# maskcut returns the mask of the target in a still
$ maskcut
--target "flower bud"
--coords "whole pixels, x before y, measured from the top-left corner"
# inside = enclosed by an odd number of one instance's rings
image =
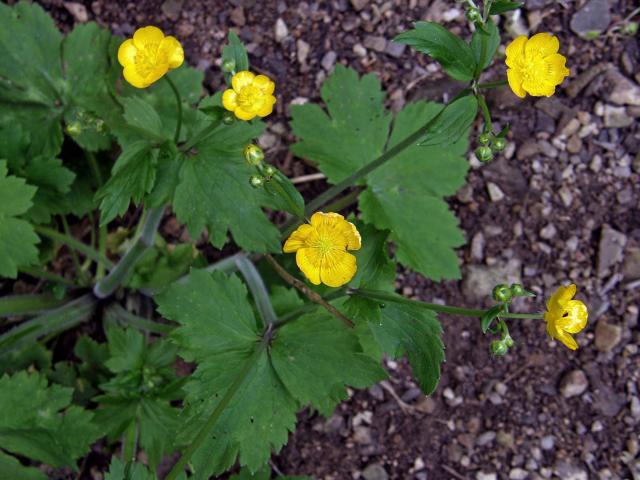
[[[276,168],[271,165],[268,164],[264,166],[263,172],[266,177],[269,178],[273,177],[276,174],[277,170]]]
[[[499,152],[503,151],[506,147],[506,142],[504,138],[499,137],[494,139],[492,143],[492,147],[491,147],[494,152]]]
[[[465,14],[468,20],[472,22],[478,22],[482,20],[482,16],[478,8],[472,7],[467,10]]]
[[[479,161],[483,162],[487,162],[493,159],[493,153],[490,147],[486,146],[480,146],[475,150],[475,154]]]
[[[518,283],[513,283],[510,288],[511,292],[514,297],[523,296],[527,295],[527,292],[522,285]]]
[[[509,348],[506,344],[506,343],[501,340],[494,340],[491,344],[491,353],[495,356],[502,356],[506,354]]]
[[[637,22],[631,21],[622,26],[621,31],[622,33],[626,35],[633,36],[638,32],[639,27],[639,23]]]
[[[248,144],[244,149],[244,156],[247,162],[251,165],[258,166],[264,159],[264,153],[261,148],[254,144]]]
[[[232,112],[226,111],[225,111],[222,116],[222,122],[226,125],[230,125],[234,123],[235,121],[235,116]]]
[[[80,123],[78,122],[72,122],[72,123],[66,125],[66,133],[70,135],[70,136],[74,136],[78,135],[82,133],[82,127]]]
[[[478,143],[481,145],[486,145],[490,143],[491,138],[490,134],[485,132],[486,133],[482,133],[478,138]]]
[[[509,348],[513,346],[514,344],[514,342],[511,336],[507,334],[505,338],[502,340],[506,347]]]
[[[264,184],[264,179],[262,176],[256,175],[252,175],[250,178],[250,185],[255,188],[259,188],[263,186]]]
[[[510,301],[512,297],[512,292],[510,288],[505,284],[499,284],[494,287],[492,293],[493,299],[500,302],[504,303]]]
[[[222,64],[222,70],[225,72],[230,73],[234,71],[236,67],[236,62],[232,59],[226,59]]]

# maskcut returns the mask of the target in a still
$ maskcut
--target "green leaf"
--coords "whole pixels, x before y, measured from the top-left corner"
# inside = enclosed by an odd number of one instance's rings
[[[406,44],[421,52],[431,56],[440,63],[445,71],[454,79],[464,81],[469,81],[473,79],[476,66],[475,58],[468,44],[441,25],[433,22],[415,22],[414,29],[402,33],[394,38],[395,42]]]
[[[434,312],[420,308],[389,302],[381,308],[381,317],[379,322],[368,322],[369,327],[383,351],[396,358],[406,354],[412,367],[413,372],[421,388],[426,395],[434,391],[438,383],[440,375],[440,365],[444,360],[444,346],[441,339],[442,329]]]
[[[137,463],[131,464],[130,470],[127,475],[127,465],[119,460],[116,455],[112,455],[108,473],[107,473],[104,480],[156,480],[156,476],[145,467],[147,466]],[[181,474],[178,478],[182,479],[184,478]]]
[[[283,175],[279,170],[264,185],[264,191],[266,194],[265,204],[273,209],[278,210],[286,211],[300,218],[304,218],[305,203],[303,197],[287,177]]]
[[[480,72],[487,68],[490,64],[500,44],[500,34],[493,20],[489,19],[488,20],[485,25],[486,33],[479,29],[478,29],[473,33],[471,43],[470,45],[474,55],[476,62],[479,67]],[[482,41],[486,42],[484,57],[482,59]]]
[[[125,213],[131,201],[136,205],[140,203],[145,194],[149,193],[153,188],[155,180],[158,151],[145,141],[138,141],[126,146],[117,160],[112,170],[112,175],[107,182],[96,194],[96,198],[100,200],[101,224],[106,224],[116,217]]]
[[[36,468],[24,466],[15,458],[0,451],[0,470],[5,478],[9,479],[24,480],[47,480],[47,476],[42,472]]]
[[[26,215],[35,223],[47,223],[51,220],[51,215],[65,213],[69,206],[65,195],[69,192],[76,177],[75,173],[63,166],[62,161],[58,159],[38,157],[30,160],[28,165],[24,171],[24,175],[28,182],[38,188],[35,196],[33,200],[34,204]]]
[[[318,105],[310,104],[291,107],[293,131],[300,140],[290,148],[296,155],[313,160],[327,176],[332,183],[337,183],[351,173],[382,154],[387,139],[391,117],[385,110],[383,106],[385,95],[375,74],[368,74],[360,78],[354,70],[337,65],[335,71],[324,83],[321,92],[321,96],[327,108],[328,114]]]
[[[129,126],[135,129],[138,138],[142,136],[150,141],[162,142],[171,137],[163,136],[163,126],[161,118],[151,104],[138,97],[123,98],[121,102],[124,106],[125,110],[124,117]]]
[[[353,288],[366,288],[380,290],[388,290],[393,291],[396,274],[396,265],[389,257],[387,250],[387,240],[390,232],[376,230],[374,226],[356,220],[355,224],[363,240],[361,249],[353,252],[357,260],[357,270],[356,274],[349,284]]]
[[[447,105],[427,131],[424,139],[420,141],[419,146],[433,146],[438,145],[445,147],[455,143],[464,135],[468,133],[469,128],[476,117],[478,108],[478,102],[474,95],[467,95]]]
[[[247,51],[244,45],[235,32],[229,30],[228,35],[228,43],[223,47],[222,56],[222,62],[233,61],[235,65],[235,72],[249,70],[249,63]],[[232,72],[225,72],[225,80],[228,85],[231,85]]]
[[[196,478],[204,478],[223,471],[235,462],[238,455],[241,463],[255,472],[267,462],[273,449],[276,453],[286,442],[288,433],[294,429],[297,408],[310,404],[326,413],[345,393],[344,385],[364,386],[383,378],[384,373],[376,362],[363,355],[355,335],[338,321],[323,312],[310,313],[279,328],[267,349],[244,287],[238,277],[195,269],[184,282],[173,284],[167,291],[156,297],[160,313],[181,325],[171,334],[180,347],[181,356],[199,365],[186,387],[185,429],[181,437],[185,444],[189,444],[239,376],[242,381],[231,401],[225,408],[204,444],[192,457]],[[244,371],[248,361],[252,362],[248,371]]]
[[[495,15],[520,8],[522,6],[522,2],[516,2],[504,0],[497,0],[491,5],[490,12],[489,10],[490,15]]]
[[[219,249],[226,243],[228,230],[230,231],[236,243],[245,250],[260,252],[275,252],[280,250],[280,235],[278,229],[270,222],[261,208],[263,198],[249,185],[249,178],[255,169],[246,163],[242,151],[246,144],[259,135],[263,128],[262,124],[252,124],[245,122],[237,122],[232,125],[219,125],[209,138],[195,146],[196,155],[185,155],[180,158],[182,164],[173,200],[173,207],[179,221],[186,224],[193,238],[197,238],[205,227],[208,231],[210,242]],[[209,122],[204,114],[200,114],[205,122]]]
[[[14,176],[8,176],[6,161],[0,160],[0,276],[16,278],[18,267],[31,265],[38,262],[38,251],[35,245],[40,241],[29,222],[14,217],[25,213],[31,207],[36,188],[26,184],[25,180]]]
[[[6,451],[32,458],[54,466],[69,466],[76,469],[75,460],[87,452],[91,443],[99,436],[99,430],[91,423],[92,413],[75,406],[70,406],[73,390],[53,385],[48,388],[46,378],[37,373],[29,374],[23,371],[12,376],[4,375],[0,380],[0,409],[3,413],[0,417],[0,443]]]
[[[454,194],[463,185],[468,166],[464,156],[467,146],[466,139],[462,139],[447,148],[414,146],[408,148],[369,175],[367,189],[360,195],[359,204],[363,219],[380,230],[391,230],[391,238],[397,245],[396,257],[399,262],[437,281],[443,278],[460,278],[458,259],[453,248],[464,244],[464,237],[458,227],[458,221],[441,197]],[[408,136],[436,114],[440,108],[437,104],[418,102],[407,106],[396,118],[389,142],[389,149]]]

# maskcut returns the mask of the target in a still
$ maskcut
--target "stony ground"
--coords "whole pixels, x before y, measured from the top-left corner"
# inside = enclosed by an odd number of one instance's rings
[[[468,184],[451,201],[468,235],[468,245],[459,250],[465,281],[435,285],[412,273],[400,273],[398,289],[410,297],[481,306],[495,282],[520,280],[543,297],[564,282],[579,284],[579,296],[590,306],[590,325],[578,338],[581,348],[576,354],[549,340],[540,321],[517,321],[510,327],[517,344],[505,358],[493,360],[475,319],[443,318],[448,356],[440,387],[430,399],[420,394],[406,365],[388,362],[391,380],[366,392],[357,392],[328,419],[303,413],[299,427],[282,453],[273,459],[274,467],[287,474],[307,474],[322,479],[540,479],[640,479],[638,436],[640,430],[638,309],[640,305],[640,156],[640,86],[640,48],[637,37],[620,34],[626,18],[638,4],[631,0],[558,1],[528,0],[522,12],[500,25],[512,36],[547,30],[558,35],[573,75],[552,99],[519,101],[507,88],[492,91],[489,102],[497,125],[513,124],[505,157],[481,167],[472,157]],[[139,25],[156,24],[177,35],[185,44],[189,62],[206,72],[207,86],[216,90],[222,82],[216,66],[228,26],[236,29],[249,48],[252,65],[276,79],[279,97],[277,114],[269,118],[270,129],[260,142],[291,177],[314,172],[312,168],[287,154],[286,146],[293,141],[288,125],[288,105],[317,99],[321,82],[338,61],[363,72],[376,71],[388,92],[390,106],[395,109],[414,98],[447,99],[451,93],[436,65],[389,40],[419,19],[438,20],[459,33],[468,30],[459,3],[441,0],[337,0],[320,2],[165,0],[69,2],[54,0],[42,2],[66,29],[78,21],[95,20],[121,34],[129,34]],[[504,67],[499,59],[486,80],[504,77]],[[317,192],[324,185],[318,181],[301,184],[302,191]],[[595,39],[585,40],[577,34],[600,30]],[[541,299],[532,308],[543,308]]]

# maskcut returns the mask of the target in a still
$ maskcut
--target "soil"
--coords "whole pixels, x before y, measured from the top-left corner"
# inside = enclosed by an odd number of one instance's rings
[[[570,20],[585,2],[529,0],[511,31],[524,34],[548,31],[557,35],[573,74],[553,98],[520,100],[506,88],[492,90],[489,101],[496,125],[512,124],[506,154],[482,167],[470,154],[469,184],[450,200],[470,241],[458,251],[466,280],[435,284],[414,273],[399,271],[398,290],[409,297],[482,307],[492,285],[486,276],[503,273],[519,279],[540,296],[521,309],[543,309],[543,299],[562,283],[575,282],[590,311],[590,326],[578,337],[581,348],[575,353],[547,338],[543,322],[531,320],[514,321],[509,325],[516,344],[505,357],[494,359],[489,352],[490,339],[481,334],[477,320],[443,316],[447,358],[438,389],[429,399],[420,393],[405,362],[387,362],[391,377],[387,384],[354,394],[328,420],[306,411],[285,449],[273,458],[274,468],[287,474],[308,475],[321,479],[536,479],[639,478],[638,435],[640,422],[638,333],[640,218],[640,157],[640,97],[619,105],[613,92],[617,88],[632,93],[640,78],[638,37],[624,36],[614,29],[638,4],[630,0],[612,1],[610,29],[593,40],[583,40],[570,29]],[[416,97],[442,100],[452,96],[442,73],[430,59],[389,42],[415,20],[432,19],[464,34],[468,28],[459,2],[439,0],[336,0],[319,2],[166,0],[69,2],[41,1],[66,31],[77,21],[68,3],[84,4],[88,17],[120,34],[130,35],[136,27],[154,23],[182,40],[189,63],[206,72],[206,86],[215,91],[222,83],[217,65],[228,28],[234,28],[249,48],[251,65],[275,79],[278,89],[278,111],[268,118],[269,132],[261,139],[269,157],[291,177],[314,172],[313,168],[288,154],[285,147],[294,141],[288,126],[288,106],[293,102],[316,101],[332,57],[362,73],[376,72],[389,94],[389,104],[394,110]],[[504,64],[496,59],[486,81],[504,77]],[[322,180],[300,185],[307,197],[324,188]],[[628,119],[621,125],[602,115],[613,108]],[[277,41],[275,24],[280,18],[288,29]],[[474,294],[469,277],[480,287]]]

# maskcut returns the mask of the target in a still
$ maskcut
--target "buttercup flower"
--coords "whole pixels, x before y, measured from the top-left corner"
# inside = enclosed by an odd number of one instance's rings
[[[148,26],[136,30],[132,39],[125,40],[120,46],[118,52],[118,61],[124,67],[123,74],[125,79],[133,86],[139,88],[145,88],[158,80],[170,70],[180,67],[184,60],[184,51],[178,40],[172,36],[165,36],[159,28],[152,26]]]
[[[558,38],[548,33],[539,33],[529,39],[525,36],[520,36],[511,42],[506,49],[506,59],[508,83],[513,92],[523,99],[527,93],[533,96],[550,96],[554,94],[556,86],[560,85],[566,76],[570,75],[570,70],[565,67],[566,58],[558,53],[559,43]]]
[[[550,336],[558,340],[572,350],[576,350],[579,346],[571,335],[579,332],[587,325],[588,315],[587,307],[582,301],[573,299],[576,292],[576,285],[572,285],[559,287],[547,303],[547,310],[544,314],[544,319],[547,324],[547,331]]]
[[[303,224],[292,233],[284,244],[283,250],[286,254],[296,252],[296,262],[298,266],[308,279],[315,285],[322,283],[331,287],[339,287],[349,282],[355,274],[357,269],[355,256],[347,252],[347,250],[359,250],[361,246],[361,237],[355,226],[346,220],[341,214],[317,212],[311,217],[310,224]]]
[[[257,116],[264,117],[272,113],[276,99],[273,95],[275,88],[275,83],[264,75],[256,75],[248,71],[240,71],[232,77],[232,88],[227,90],[223,93],[222,102],[225,109],[234,112],[235,116],[242,120],[250,120]]]

